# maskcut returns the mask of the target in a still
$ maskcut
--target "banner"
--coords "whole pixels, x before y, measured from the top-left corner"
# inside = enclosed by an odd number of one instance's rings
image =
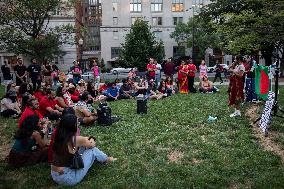
[[[255,68],[255,92],[258,96],[264,100],[267,100],[268,95],[269,91],[269,67],[265,66],[256,65]]]

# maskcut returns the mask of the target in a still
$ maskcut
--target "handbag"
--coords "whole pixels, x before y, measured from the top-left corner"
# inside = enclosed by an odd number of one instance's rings
[[[76,136],[74,136],[73,138],[72,136],[73,150],[75,150],[77,151],[73,154],[72,161],[70,167],[72,169],[79,169],[84,168],[84,164],[81,154],[79,154],[78,150],[76,150]]]

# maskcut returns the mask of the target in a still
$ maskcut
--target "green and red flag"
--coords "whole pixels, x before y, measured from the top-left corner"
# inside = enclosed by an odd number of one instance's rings
[[[256,65],[255,72],[255,91],[258,96],[264,100],[266,100],[268,96],[269,90],[269,82],[270,84],[269,77],[269,68],[268,66],[264,66]]]

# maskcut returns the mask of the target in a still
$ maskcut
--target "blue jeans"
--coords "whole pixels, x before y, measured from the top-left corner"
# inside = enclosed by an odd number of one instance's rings
[[[71,186],[75,185],[81,181],[87,173],[90,167],[91,167],[95,160],[99,161],[100,162],[105,162],[107,159],[107,155],[98,149],[99,148],[94,147],[94,148],[84,150],[82,157],[84,164],[84,168],[75,170],[76,169],[71,169],[68,167],[64,167],[64,173],[62,174],[58,174],[60,173],[51,170],[51,175],[53,180],[60,185],[66,185]],[[80,148],[79,153],[81,152],[82,148]]]

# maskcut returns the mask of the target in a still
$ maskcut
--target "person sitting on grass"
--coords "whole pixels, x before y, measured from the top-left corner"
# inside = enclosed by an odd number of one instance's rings
[[[62,117],[58,126],[53,146],[54,153],[54,157],[53,162],[51,166],[51,177],[57,184],[62,185],[72,186],[77,184],[82,181],[85,176],[95,161],[103,163],[108,163],[113,162],[117,158],[109,157],[103,152],[96,147],[96,139],[93,137],[76,136],[77,128],[77,116],[69,114]],[[78,151],[82,156],[84,168],[76,169],[71,169],[73,154]]]
[[[128,82],[128,79],[123,79],[122,81],[123,83],[119,90],[119,99],[130,99],[132,97],[131,92],[131,88]]]
[[[199,92],[200,91],[202,93],[211,93],[216,92],[216,90],[213,86],[212,82],[210,80],[209,81],[207,76],[204,76],[200,84]]]
[[[172,89],[167,87],[166,82],[163,80],[162,79],[158,88],[158,92],[161,94],[163,94],[163,97],[171,96],[172,94]]]
[[[54,127],[50,140],[50,142],[48,148],[48,163],[51,164],[53,163],[53,158],[54,154],[53,147],[54,142],[56,133],[58,128]],[[62,117],[63,116],[70,114],[75,115],[75,110],[71,107],[67,107],[66,109],[65,107],[62,113]],[[80,136],[80,129],[78,126],[77,129],[76,136]]]
[[[11,150],[8,156],[8,164],[14,167],[19,167],[37,164],[38,163],[47,161],[47,155],[48,149],[47,144],[48,144],[47,140],[44,139],[41,134],[41,129],[39,126],[39,118],[37,115],[27,116],[26,118],[16,133],[15,137],[15,141]]]
[[[43,115],[40,113],[39,108],[39,103],[37,99],[35,98],[32,98],[28,99],[26,108],[25,109],[21,115],[21,116],[18,123],[18,127],[19,129],[25,119],[29,116],[35,115],[39,117],[42,121],[43,119]]]
[[[108,88],[107,93],[107,99],[105,100],[110,101],[114,101],[119,99],[119,91],[117,87],[116,88],[116,83],[112,83],[110,87]]]
[[[80,79],[76,88],[77,91],[81,94],[85,91],[87,90],[86,84],[84,80],[82,79]]]
[[[167,89],[172,91],[171,94],[175,94],[176,92],[176,88],[175,90],[173,79],[172,81],[171,77],[166,77],[165,81],[166,87]]]
[[[1,101],[1,116],[8,118],[9,117],[17,118],[21,113],[21,111],[19,105],[17,101],[17,95],[15,90],[14,89],[10,89],[6,94],[4,98]]]
[[[109,86],[109,82],[107,80],[104,84],[100,85],[99,89],[99,93],[103,95],[107,96],[107,90]]]
[[[149,98],[150,99],[155,99],[157,100],[163,98],[164,94],[156,90],[156,86],[154,80],[152,79],[151,78],[148,84],[147,94],[146,94]]]
[[[88,126],[93,124],[96,120],[97,119],[95,110],[89,108],[88,104],[87,104],[90,99],[90,96],[88,92],[86,91],[78,97],[80,97],[80,98],[79,102],[75,104],[74,109],[75,109],[75,113],[78,118],[80,124]]]
[[[140,77],[140,79],[139,83],[134,82],[134,80],[131,81],[132,89],[134,89],[136,92],[134,96],[142,95],[146,95],[148,87],[148,83],[145,77]]]
[[[70,83],[68,89],[68,91],[71,97],[71,100],[75,103],[79,101],[79,97],[80,93],[76,90],[75,84],[74,86],[72,83]]]
[[[69,103],[68,99],[64,97],[68,95],[64,95],[67,93],[68,93],[65,87],[63,86],[59,86],[56,91],[56,99],[55,97],[56,104],[60,107],[64,109],[65,108],[70,106]],[[71,100],[71,97],[70,98]]]
[[[47,89],[46,92],[46,96],[45,96],[41,99],[39,107],[40,107],[40,112],[43,116],[48,118],[50,120],[58,120],[59,118],[62,114],[63,108],[59,107],[56,103],[55,98],[55,91],[51,89]]]

